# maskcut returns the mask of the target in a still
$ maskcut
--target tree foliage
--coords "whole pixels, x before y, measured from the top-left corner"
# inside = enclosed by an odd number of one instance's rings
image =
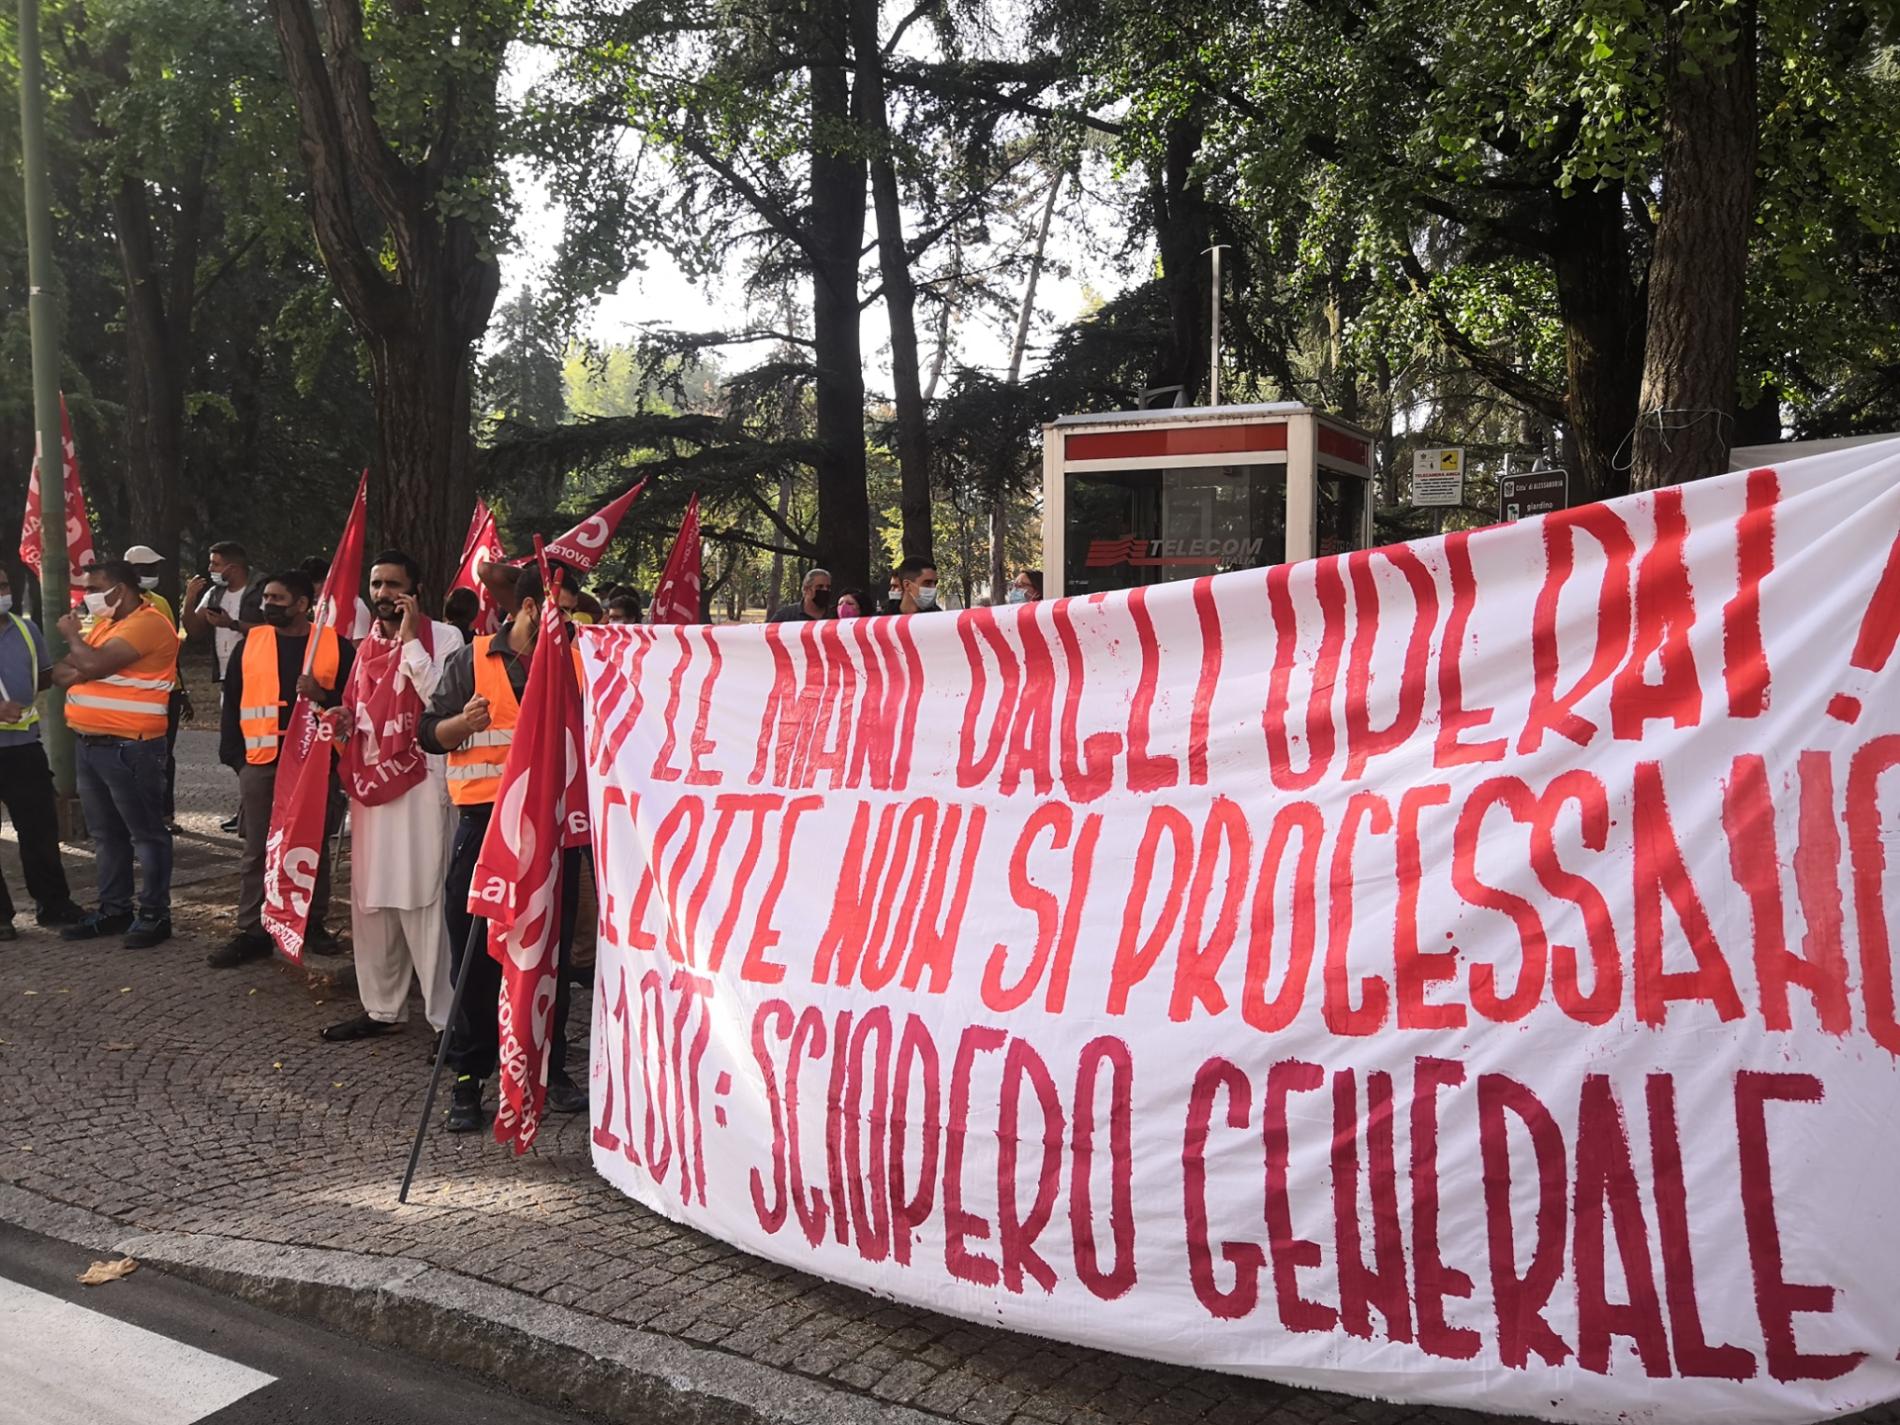
[[[875,582],[904,555],[935,555],[959,598],[988,596],[1003,568],[1034,561],[1040,425],[1061,414],[1206,394],[1211,289],[1205,249],[1225,247],[1223,397],[1301,400],[1337,411],[1373,432],[1387,534],[1419,532],[1396,474],[1413,443],[1461,443],[1483,460],[1550,453],[1576,469],[1585,495],[1710,471],[1733,443],[1900,425],[1900,63],[1890,0],[1484,0],[1304,0],[1300,3],[781,0],[740,7],[583,0],[553,10],[515,0],[237,0],[59,0],[48,8],[67,385],[107,541],[195,545],[231,533],[289,555],[310,541],[309,496],[339,518],[357,467],[371,463],[381,535],[410,544],[440,578],[480,487],[522,542],[651,477],[610,563],[629,581],[652,578],[690,495],[700,494],[717,606],[774,599],[798,566],[822,560],[844,585]],[[584,340],[595,299],[663,259],[694,282],[725,283],[746,311],[727,331],[640,330],[627,344]],[[0,449],[0,490],[22,487],[29,434],[18,186],[0,198]],[[509,163],[529,160],[563,219],[545,270],[492,315],[515,222]],[[1045,275],[1081,261],[1106,290],[1090,309],[1047,331]],[[976,364],[966,334],[985,327],[1017,340],[1009,366]]]

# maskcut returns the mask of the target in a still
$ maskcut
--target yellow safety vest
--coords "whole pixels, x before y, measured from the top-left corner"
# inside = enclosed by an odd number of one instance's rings
[[[40,716],[37,702],[39,661],[38,656],[38,643],[30,625],[18,615],[9,613],[8,617],[27,648],[29,673],[34,682],[15,700],[21,702],[25,710],[23,719],[17,722],[0,722],[0,732],[22,732],[30,730],[39,722]]]

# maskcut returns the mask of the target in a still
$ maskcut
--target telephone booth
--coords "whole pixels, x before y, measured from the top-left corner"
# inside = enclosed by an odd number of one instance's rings
[[[1288,562],[1371,547],[1373,526],[1372,447],[1368,432],[1296,402],[1183,408],[1066,416],[1044,427],[1044,586],[1047,597],[1083,594]]]

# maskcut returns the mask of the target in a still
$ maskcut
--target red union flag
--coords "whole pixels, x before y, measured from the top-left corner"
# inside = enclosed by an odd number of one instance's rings
[[[493,522],[492,512],[483,498],[477,497],[458,563],[466,564],[470,553],[485,526],[492,526]]]
[[[702,571],[698,498],[696,493],[689,504],[651,603],[649,622],[655,625],[697,623],[702,621],[701,595]]]
[[[60,399],[63,458],[63,480],[68,562],[72,575],[72,601],[75,607],[83,600],[84,592],[80,577],[83,570],[94,561],[94,544],[83,495],[74,437],[63,393]],[[36,455],[30,476],[20,547],[21,561],[42,579],[43,531],[43,511],[40,480],[41,463]]]
[[[478,633],[496,633],[500,626],[500,610],[492,588],[481,576],[483,566],[506,563],[506,553],[499,536],[497,520],[484,501],[478,500],[474,519],[467,537],[459,569],[450,588],[468,588],[477,593],[479,610],[475,628]]]
[[[538,1133],[545,1098],[548,1050],[558,973],[563,849],[587,841],[587,820],[580,757],[580,710],[569,626],[559,611],[556,585],[547,577],[545,551],[540,551],[545,580],[540,629],[516,727],[470,887],[469,912],[489,921],[489,952],[503,967],[498,1011],[500,1084],[495,1139],[525,1153]]]
[[[322,854],[334,745],[307,698],[298,697],[279,753],[266,851],[263,925],[275,944],[292,963],[301,964],[312,897]],[[365,470],[324,584],[305,653],[306,672],[316,651],[318,630],[327,626],[342,638],[351,633],[364,555],[367,470]]]
[[[643,481],[573,528],[546,545],[546,557],[584,573],[592,573],[627,510],[642,492],[647,482]]]

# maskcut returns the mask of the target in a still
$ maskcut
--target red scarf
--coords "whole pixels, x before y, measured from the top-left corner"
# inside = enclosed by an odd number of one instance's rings
[[[413,683],[401,674],[403,643],[385,637],[378,625],[359,646],[342,701],[352,730],[341,759],[350,797],[363,806],[374,807],[392,802],[421,782],[428,773],[426,754],[418,742],[419,720],[425,705]],[[432,623],[422,622],[419,643],[424,652],[433,657]]]

